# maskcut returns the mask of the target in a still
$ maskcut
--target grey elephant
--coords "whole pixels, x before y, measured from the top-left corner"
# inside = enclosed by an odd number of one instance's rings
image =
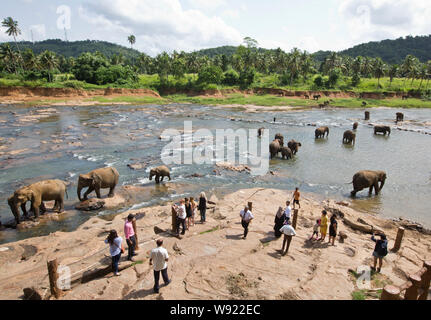
[[[366,171],[361,171],[355,174],[352,181],[354,190],[351,193],[352,197],[355,197],[358,192],[364,189],[369,188],[369,194],[372,195],[373,187],[377,196],[383,187],[385,183],[387,176],[384,171],[372,171],[364,170]]]
[[[151,169],[150,171],[150,175],[149,178],[151,182],[153,178],[155,175],[155,179],[157,185],[158,184],[161,182],[163,182],[164,177],[168,177],[169,179],[169,181],[171,181],[170,170],[168,167],[164,166],[159,166],[159,167]],[[161,177],[161,181],[160,179]]]
[[[325,133],[327,138],[329,135],[329,128],[325,126],[323,127],[317,128],[315,131],[315,137],[316,139],[320,138],[325,137]]]
[[[282,134],[278,133],[276,134],[274,139],[275,139],[279,140],[281,148],[282,147],[284,146],[284,136]]]
[[[78,181],[77,194],[80,201],[84,201],[88,199],[88,195],[95,190],[97,198],[101,198],[100,190],[103,189],[110,188],[109,192],[108,197],[114,197],[114,192],[115,188],[119,181],[119,173],[115,168],[111,167],[107,167],[94,170],[86,174],[81,174]],[[87,191],[84,194],[84,198],[81,197],[81,193],[82,189],[88,187]]]
[[[396,114],[396,122],[403,122],[404,120],[404,114],[399,112],[397,113]]]
[[[23,212],[23,216],[28,216],[25,205],[29,200],[31,203],[31,209],[33,212],[36,219],[39,217],[39,213],[47,212],[43,201],[56,201],[53,210],[60,213],[64,211],[64,196],[66,195],[67,183],[60,180],[44,180],[21,188],[15,191],[13,195],[8,198],[8,203],[18,225],[20,222],[20,216],[19,207]]]
[[[295,155],[296,155],[299,150],[299,147],[302,147],[302,144],[301,143],[296,141],[292,139],[292,140],[288,142],[288,146],[291,150],[294,156]]]
[[[345,132],[343,136],[343,143],[347,144],[351,144],[351,143],[355,144],[356,136],[356,135],[353,131],[349,130]]]
[[[279,152],[280,152],[282,147],[281,143],[279,139],[274,139],[276,140],[272,141],[269,147],[270,154],[270,158],[272,159],[277,156]]]
[[[388,126],[381,125],[378,125],[374,126],[374,134],[381,133],[385,134],[384,135],[388,134],[389,136],[391,133],[391,128]]]
[[[259,128],[258,131],[258,136],[259,138],[262,137],[263,133],[265,128]]]
[[[353,130],[357,130],[358,128],[358,124],[359,126],[358,122],[355,122],[353,125]]]
[[[284,159],[288,160],[293,158],[293,153],[291,149],[287,147],[282,147],[280,151],[281,151],[282,157],[282,159]]]

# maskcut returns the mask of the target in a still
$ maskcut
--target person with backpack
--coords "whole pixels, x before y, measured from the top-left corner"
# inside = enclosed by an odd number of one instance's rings
[[[377,234],[373,234],[372,238],[370,239],[376,243],[375,248],[373,253],[374,261],[373,267],[371,267],[372,271],[376,271],[377,259],[379,262],[379,266],[377,269],[378,274],[380,272],[382,267],[383,259],[388,253],[388,242],[385,234],[380,234],[380,240],[375,239],[375,237],[373,237]]]

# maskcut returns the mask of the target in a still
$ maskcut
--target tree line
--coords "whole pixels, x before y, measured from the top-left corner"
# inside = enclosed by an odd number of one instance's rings
[[[6,29],[6,33],[14,39],[14,45],[7,43],[0,45],[0,71],[3,76],[13,75],[26,80],[44,79],[49,82],[53,81],[56,74],[73,75],[74,79],[100,85],[111,84],[134,86],[139,80],[139,74],[158,75],[160,80],[160,87],[165,88],[173,85],[171,81],[182,79],[189,74],[197,75],[188,79],[189,88],[204,87],[210,85],[238,86],[245,89],[253,85],[257,74],[272,75],[276,78],[278,86],[290,86],[311,81],[316,89],[333,89],[341,78],[349,78],[349,86],[356,87],[365,78],[377,78],[377,88],[381,88],[380,78],[389,77],[391,85],[394,78],[403,78],[404,83],[419,79],[418,90],[428,89],[429,80],[431,76],[431,61],[424,63],[409,53],[400,64],[387,64],[379,57],[375,58],[359,56],[355,58],[331,52],[320,62],[316,60],[312,54],[295,48],[288,52],[279,49],[269,50],[259,50],[257,41],[249,37],[245,38],[243,44],[236,48],[233,54],[217,54],[210,57],[196,52],[187,53],[175,51],[171,54],[164,52],[152,57],[144,53],[131,57],[127,57],[121,53],[107,57],[99,52],[92,53],[86,52],[77,57],[66,57],[47,50],[36,55],[31,48],[21,49],[15,38],[21,33],[17,22],[10,17],[3,20],[2,24]],[[136,42],[136,37],[132,34],[127,38],[132,48]]]

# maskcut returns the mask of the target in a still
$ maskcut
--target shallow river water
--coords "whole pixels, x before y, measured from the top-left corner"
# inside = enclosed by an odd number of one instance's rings
[[[67,216],[61,221],[53,221],[36,228],[23,231],[9,230],[0,235],[0,243],[46,234],[57,230],[72,231],[93,215],[111,215],[129,208],[146,207],[183,196],[197,196],[201,190],[222,195],[239,189],[259,187],[291,190],[297,186],[305,193],[315,193],[318,197],[352,201],[354,208],[390,217],[403,216],[431,226],[431,186],[431,110],[410,109],[406,110],[386,109],[372,109],[370,122],[363,121],[363,110],[315,110],[283,112],[246,113],[242,108],[219,108],[195,105],[139,106],[108,106],[25,108],[3,105],[0,109],[0,217],[3,222],[11,219],[12,215],[7,204],[7,198],[19,187],[39,180],[57,178],[71,182],[68,190],[69,198],[66,202]],[[213,132],[217,129],[256,129],[263,126],[270,130],[270,141],[278,131],[285,135],[285,141],[295,139],[303,144],[294,160],[275,159],[270,161],[270,170],[277,174],[254,177],[250,174],[220,170],[221,175],[214,174],[215,165],[171,165],[172,183],[179,186],[175,191],[162,189],[148,179],[149,168],[162,164],[160,155],[167,142],[162,142],[159,138],[163,130],[168,128],[183,129],[185,121],[192,121],[194,129],[206,128]],[[120,173],[120,185],[150,186],[154,191],[141,196],[137,195],[133,202],[113,210],[104,210],[90,214],[71,210],[77,201],[76,182],[78,175],[106,165],[115,166]],[[366,189],[353,201],[350,197],[352,175],[361,170],[383,170],[387,172],[388,178],[380,196],[369,197]],[[342,144],[343,131],[351,128],[354,121],[360,122],[355,146],[346,146]],[[394,128],[390,137],[374,136],[370,123],[388,124]],[[330,127],[329,139],[314,140],[314,126],[326,125]],[[403,112],[407,121],[399,126],[412,131],[398,130],[394,121],[396,112]],[[144,170],[133,171],[126,165],[137,162],[144,163]],[[197,172],[204,177],[191,177]],[[280,199],[281,206],[287,199]],[[10,154],[14,150],[18,150],[17,154]]]

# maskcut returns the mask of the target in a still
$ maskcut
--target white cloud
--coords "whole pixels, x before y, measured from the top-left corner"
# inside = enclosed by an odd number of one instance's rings
[[[356,43],[391,38],[398,38],[409,34],[416,35],[423,35],[431,33],[431,8],[429,0],[345,0],[340,2],[338,11],[342,19],[346,24],[351,37],[352,42]]]
[[[79,15],[98,29],[93,31],[93,36],[99,37],[106,33],[108,38],[116,35],[125,39],[127,35],[133,33],[137,38],[136,47],[150,54],[155,54],[162,51],[183,50],[195,50],[203,48],[229,44],[240,44],[243,38],[236,29],[226,24],[220,17],[214,16],[210,17],[198,10],[184,10],[178,0],[113,0],[108,2],[101,0],[88,0],[79,11]]]
[[[191,7],[207,10],[213,10],[223,6],[226,6],[227,4],[226,0],[187,0],[187,1]]]

